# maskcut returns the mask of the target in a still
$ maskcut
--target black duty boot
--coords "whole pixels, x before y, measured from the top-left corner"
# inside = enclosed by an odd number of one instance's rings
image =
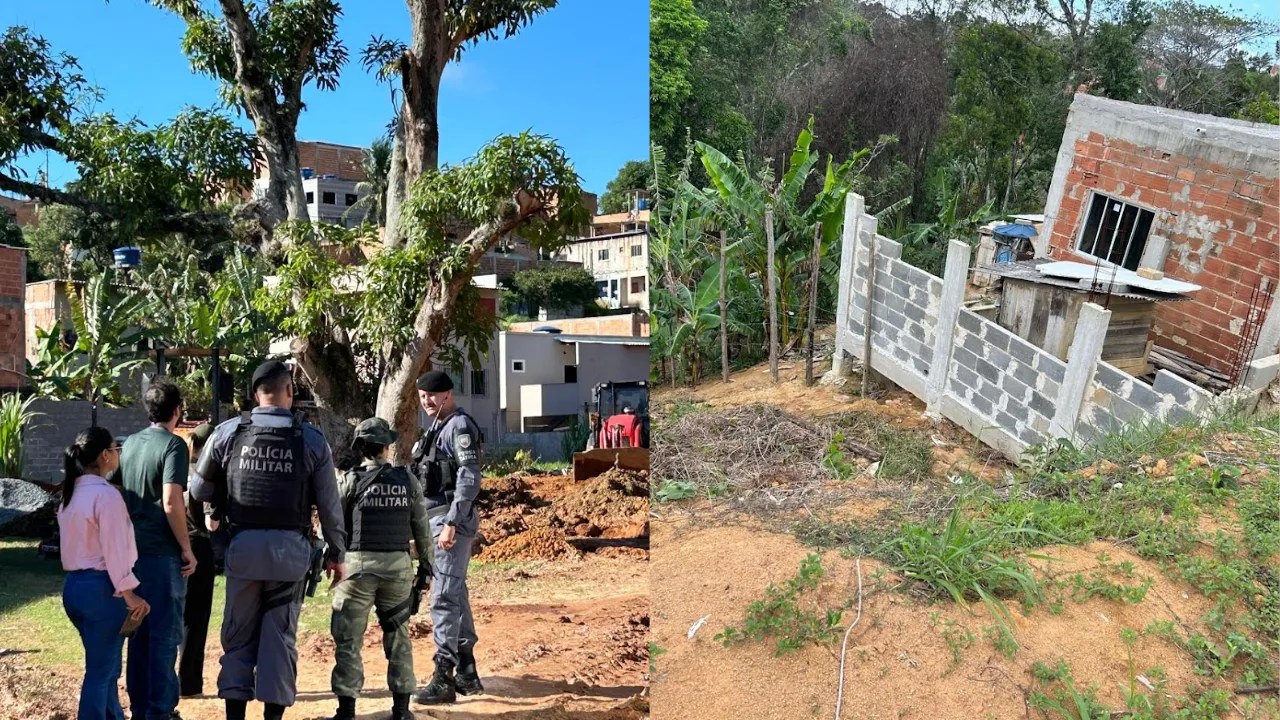
[[[331,720],[355,720],[356,698],[352,697],[338,696],[338,710]]]
[[[283,720],[286,707],[282,705],[270,703],[264,703],[264,720]]]
[[[225,704],[226,716],[227,720],[245,720],[246,716],[247,701],[243,700],[226,699]]]
[[[414,701],[420,704],[428,705],[453,703],[457,701],[455,681],[453,675],[454,667],[452,663],[446,660],[437,660],[434,673],[429,684],[414,695]]]
[[[456,672],[455,685],[457,693],[467,696],[484,693],[484,689],[479,676],[474,655],[471,651],[460,651],[460,661]]]
[[[409,693],[393,693],[393,706],[391,720],[414,720],[414,716],[409,706],[412,695]]]

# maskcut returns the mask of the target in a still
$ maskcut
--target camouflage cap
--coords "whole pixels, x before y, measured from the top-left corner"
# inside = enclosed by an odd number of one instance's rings
[[[393,444],[399,435],[383,418],[373,417],[361,421],[356,428],[354,438],[372,444],[387,446]]]

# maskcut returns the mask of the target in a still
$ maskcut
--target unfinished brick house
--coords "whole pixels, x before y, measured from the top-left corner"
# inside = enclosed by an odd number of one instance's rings
[[[1074,99],[1049,192],[1043,229],[1037,241],[1036,256],[1090,263],[1100,260],[1134,270],[1141,267],[1161,270],[1166,276],[1202,286],[1192,302],[1162,303],[1157,309],[1151,338],[1157,346],[1172,348],[1217,371],[1229,373],[1239,365],[1276,354],[1280,333],[1280,311],[1274,303],[1280,272],[1280,127],[1129,104],[1081,94]],[[1258,338],[1251,352],[1239,340],[1251,331]],[[1250,316],[1250,300],[1255,295],[1261,299]]]
[[[27,255],[25,249],[0,245],[0,388],[9,389],[21,387],[25,380],[25,288]]]

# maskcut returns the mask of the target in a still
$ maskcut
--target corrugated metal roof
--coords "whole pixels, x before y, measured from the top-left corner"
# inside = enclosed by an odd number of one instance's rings
[[[985,265],[974,268],[976,272],[988,273],[1000,277],[1065,288],[1084,293],[1091,292],[1080,285],[1079,281],[1046,275],[1040,272],[1037,266],[1051,261],[1044,259],[1034,259],[1005,263]],[[1140,291],[1131,288],[1127,291],[1109,293],[1114,296],[1130,299],[1160,302],[1192,301],[1190,296]],[[1103,273],[1099,280],[1106,278]],[[1098,290],[1100,294],[1106,290]]]

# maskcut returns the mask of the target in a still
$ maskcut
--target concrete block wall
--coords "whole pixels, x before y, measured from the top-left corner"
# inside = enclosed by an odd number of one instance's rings
[[[1162,370],[1152,388],[1099,359],[1110,312],[1090,304],[1082,314],[1065,363],[988,319],[960,307],[968,277],[969,246],[951,241],[945,278],[938,278],[901,261],[901,244],[877,234],[876,218],[863,212],[864,200],[852,192],[847,199],[838,300],[836,361],[832,372],[840,373],[847,357],[863,358],[868,277],[871,281],[871,368],[926,402],[930,412],[950,419],[1017,462],[1027,448],[1062,437],[1090,441],[1098,435],[1152,419],[1179,421],[1205,415],[1214,406],[1212,394]],[[874,272],[868,266],[873,241],[876,250]]]
[[[63,474],[63,455],[65,448],[73,442],[77,434],[91,425],[91,407],[87,401],[65,401],[39,400],[32,403],[30,410],[40,414],[26,429],[23,436],[25,478],[45,482],[60,482]],[[146,410],[141,407],[113,408],[99,407],[97,423],[117,436],[129,435],[149,426]]]

